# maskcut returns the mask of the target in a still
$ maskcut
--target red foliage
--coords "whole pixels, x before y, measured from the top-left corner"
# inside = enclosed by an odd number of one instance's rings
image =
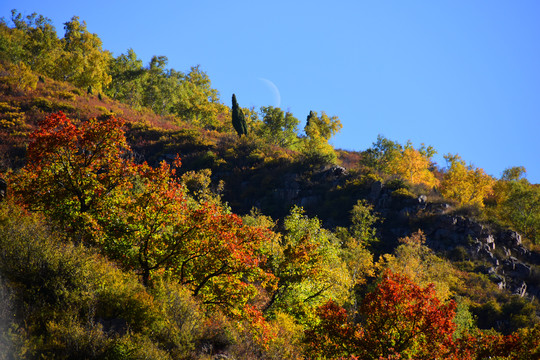
[[[331,301],[318,309],[319,323],[305,334],[311,354],[315,357],[322,356],[329,359],[402,359],[484,359],[495,356],[500,356],[509,359],[536,359],[540,338],[538,329],[526,333],[525,337],[515,334],[508,336],[499,335],[471,334],[455,340],[453,338],[455,327],[453,320],[455,313],[455,303],[442,304],[436,297],[432,285],[422,289],[405,277],[388,271],[376,289],[365,297],[358,314],[361,322],[355,323],[350,320],[345,310]]]

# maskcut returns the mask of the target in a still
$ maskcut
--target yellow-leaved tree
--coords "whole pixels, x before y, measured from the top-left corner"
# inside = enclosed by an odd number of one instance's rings
[[[495,181],[492,177],[485,173],[483,169],[479,168],[475,168],[471,165],[467,166],[459,155],[454,155],[448,154],[443,156],[450,165],[444,176],[440,189],[443,196],[456,200],[462,205],[475,205],[483,207],[486,197],[492,194]]]
[[[431,158],[435,153],[432,147],[425,148],[423,145],[419,150],[414,149],[410,143],[408,143],[403,150],[396,154],[396,156],[392,157],[389,163],[389,169],[391,173],[399,175],[408,181],[413,184],[423,184],[430,187],[435,187],[439,185],[439,182],[431,170],[432,166]]]

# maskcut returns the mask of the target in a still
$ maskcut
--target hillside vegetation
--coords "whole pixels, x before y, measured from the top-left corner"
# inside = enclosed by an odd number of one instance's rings
[[[334,149],[328,141],[343,127],[338,117],[311,110],[301,133],[297,116],[276,107],[244,108],[234,94],[230,107],[222,101],[206,73],[197,65],[185,73],[167,67],[166,56],[155,56],[145,66],[132,49],[115,58],[76,16],[67,22],[61,39],[48,18],[35,14],[24,18],[14,10],[10,21],[0,21],[0,359],[508,359],[538,359],[540,351],[540,186],[527,181],[524,167],[511,167],[498,180],[454,154],[445,154],[446,167],[433,163],[434,147],[401,143],[379,136],[369,149],[357,152]]]

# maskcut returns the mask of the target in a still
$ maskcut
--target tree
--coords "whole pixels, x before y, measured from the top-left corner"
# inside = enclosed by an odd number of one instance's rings
[[[434,151],[428,154],[419,150],[414,149],[410,143],[408,143],[403,150],[394,156],[393,156],[388,165],[390,173],[398,175],[413,184],[423,184],[430,187],[436,187],[439,183],[430,169],[432,165],[430,157],[434,155]]]
[[[455,310],[455,303],[442,304],[436,297],[432,285],[422,289],[405,277],[388,271],[384,275],[382,280],[374,291],[365,296],[359,310],[360,323],[352,323],[348,318],[346,311],[331,301],[319,308],[318,313],[321,322],[306,333],[308,345],[315,353],[335,359],[353,355],[361,359],[388,359],[392,356],[419,359],[446,358],[452,345],[452,337],[455,327],[452,321]]]
[[[71,238],[96,246],[105,254],[126,268],[137,272],[145,286],[152,286],[153,279],[161,277],[169,278],[182,284],[206,304],[219,305],[238,314],[257,293],[256,286],[272,287],[274,277],[260,268],[266,259],[260,249],[271,231],[262,227],[247,226],[216,199],[209,199],[203,196],[200,201],[188,196],[183,185],[175,177],[175,169],[163,161],[157,169],[145,164],[136,164],[131,160],[120,120],[114,118],[87,121],[77,126],[61,112],[49,116],[33,134],[28,151],[29,162],[19,173],[11,175],[9,181],[15,195],[31,209],[44,212],[56,227],[67,232]],[[181,166],[178,157],[172,165]]]
[[[266,307],[267,314],[279,310],[289,312],[301,321],[308,321],[313,315],[313,310],[325,300],[331,297],[344,301],[348,298],[348,291],[350,287],[350,279],[344,263],[340,258],[340,247],[337,239],[328,231],[322,228],[319,219],[305,216],[302,208],[294,207],[284,221],[284,234],[280,240],[280,243],[269,256],[268,266],[278,279],[277,289],[272,295]]]
[[[403,149],[402,145],[387,138],[379,134],[376,142],[373,143],[371,148],[367,149],[363,154],[362,161],[363,164],[376,170],[388,173],[390,172],[390,165]]]
[[[238,135],[238,136],[247,135],[247,127],[245,118],[244,114],[242,110],[239,106],[237,102],[235,94],[233,94],[232,97],[232,124]]]
[[[61,44],[63,51],[57,62],[55,69],[55,79],[68,81],[79,87],[84,88],[91,86],[99,92],[106,88],[111,81],[111,77],[108,72],[109,70],[109,64],[112,58],[111,53],[102,49],[102,43],[99,37],[95,34],[89,33],[86,26],[86,22],[80,22],[78,17],[74,16],[69,22],[64,23],[65,35],[61,40]]]
[[[206,73],[197,66],[191,67],[190,72],[184,75],[180,83],[179,94],[179,98],[175,103],[173,107],[173,112],[183,118],[211,129],[217,128],[217,117],[219,113],[224,112],[225,108],[219,101],[219,94],[217,90],[212,88],[210,79]]]
[[[421,286],[433,285],[436,294],[438,298],[444,301],[450,298],[453,293],[449,290],[456,287],[460,282],[458,275],[450,263],[439,257],[425,244],[426,240],[424,233],[420,230],[410,236],[399,239],[400,245],[394,250],[393,255],[386,257],[386,262],[385,266],[393,272],[407,276],[413,282]]]
[[[127,54],[122,54],[111,61],[110,70],[111,78],[111,82],[109,86],[106,90],[106,94],[112,98],[113,98],[128,104],[137,109],[143,106],[143,102],[142,98],[143,94],[143,76],[145,72],[143,65],[142,60],[138,59],[136,54],[133,49],[128,49]]]
[[[338,132],[343,127],[337,116],[330,117],[323,111],[320,117],[314,110],[309,112],[304,129],[306,136],[304,139],[301,151],[308,160],[308,161],[316,163],[320,162],[325,163],[333,163],[338,159],[333,148],[329,143],[330,138]]]
[[[450,167],[445,173],[440,188],[441,192],[443,196],[457,200],[461,205],[474,205],[483,207],[485,198],[492,193],[495,182],[493,178],[485,173],[481,168],[474,168],[472,165],[467,167],[459,155],[448,154],[443,157],[450,163]]]
[[[535,243],[540,243],[540,186],[528,182],[524,177],[526,173],[525,168],[521,167],[514,167],[505,170],[502,179],[498,181],[495,187],[496,209],[496,215],[516,230]]]
[[[34,71],[48,76],[52,76],[56,65],[56,61],[61,52],[60,41],[57,36],[56,31],[50,19],[36,13],[29,15],[23,20],[22,14],[12,9],[12,20],[15,25],[15,31],[21,31],[24,35],[24,40],[21,41],[21,45],[23,46],[25,55],[21,60],[27,63]]]
[[[130,150],[121,127],[123,122],[113,117],[103,120],[92,119],[77,125],[60,112],[48,116],[31,136],[31,142],[28,147],[28,163],[18,174],[14,174],[10,182],[15,194],[21,198],[31,209],[44,212],[56,225],[65,230],[79,241],[95,241],[95,234],[101,230],[98,220],[105,214],[115,198],[127,185],[126,180],[130,165],[126,158]]]
[[[270,106],[266,107],[261,107],[261,111],[263,118],[263,125],[261,131],[263,135],[269,142],[282,147],[292,147],[297,140],[297,128],[299,121],[289,112],[285,113],[279,108]]]

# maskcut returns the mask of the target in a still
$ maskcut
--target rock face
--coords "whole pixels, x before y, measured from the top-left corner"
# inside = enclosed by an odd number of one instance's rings
[[[426,197],[403,199],[393,196],[392,192],[376,181],[372,186],[369,198],[376,206],[376,211],[382,214],[387,219],[381,227],[386,227],[384,233],[398,237],[409,234],[419,229],[423,231],[426,236],[426,245],[438,253],[443,253],[447,258],[457,257],[461,260],[482,260],[486,262],[486,273],[497,286],[519,296],[529,296],[540,297],[540,289],[534,275],[533,266],[540,266],[540,253],[530,251],[523,245],[521,235],[515,231],[507,229],[499,229],[492,225],[482,223],[466,216],[450,213],[451,206],[447,204],[429,203]]]
[[[7,184],[5,180],[1,178],[0,179],[0,201],[2,201],[7,195]]]

